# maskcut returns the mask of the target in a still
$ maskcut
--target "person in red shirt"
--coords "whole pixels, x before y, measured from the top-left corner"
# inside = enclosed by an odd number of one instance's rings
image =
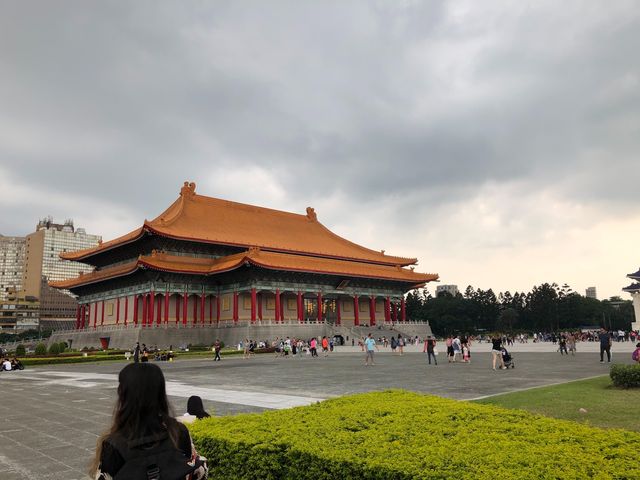
[[[325,336],[324,335],[321,342],[322,349],[323,353],[326,358],[329,354],[329,342],[327,337]]]

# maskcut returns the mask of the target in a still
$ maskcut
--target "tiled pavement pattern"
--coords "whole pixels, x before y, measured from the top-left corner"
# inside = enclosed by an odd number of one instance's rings
[[[166,376],[171,400],[178,414],[183,413],[188,395],[195,393],[203,397],[207,409],[219,415],[261,411],[268,408],[302,404],[344,394],[391,388],[402,388],[454,398],[467,399],[525,388],[606,374],[609,366],[598,363],[597,353],[579,353],[574,357],[562,357],[552,352],[530,352],[514,353],[517,368],[507,371],[491,371],[489,353],[476,353],[470,365],[442,363],[436,367],[426,366],[424,354],[408,353],[401,357],[382,352],[376,357],[376,366],[364,367],[362,353],[333,353],[329,358],[276,358],[269,354],[246,360],[230,357],[214,364],[210,359],[184,360],[161,364]],[[87,465],[95,450],[96,439],[109,423],[114,403],[118,372],[125,363],[47,366],[0,374],[0,396],[2,403],[0,426],[0,480],[46,479],[51,480],[87,479]],[[618,355],[616,360],[629,364],[628,355]]]

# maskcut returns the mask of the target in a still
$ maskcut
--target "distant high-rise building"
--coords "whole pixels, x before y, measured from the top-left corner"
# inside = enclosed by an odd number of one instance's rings
[[[596,287],[588,287],[586,290],[586,295],[584,295],[588,298],[597,299]]]
[[[17,292],[22,290],[23,281],[25,246],[26,242],[25,237],[5,236],[0,235],[0,301],[7,301],[10,291]]]
[[[64,280],[76,277],[80,274],[92,271],[92,267],[82,263],[65,261],[61,260],[59,255],[64,252],[70,252],[95,247],[102,241],[100,236],[88,234],[81,228],[75,229],[72,221],[68,220],[61,224],[55,224],[50,216],[39,221],[35,232],[26,236],[25,261],[23,287],[26,295],[38,298],[40,305],[40,317],[60,318],[67,317],[76,317],[76,302],[74,298],[61,291],[50,288],[46,282]]]
[[[459,291],[457,285],[438,285],[436,288],[436,297],[440,296],[441,293],[445,292],[449,294],[454,297],[458,295]]]

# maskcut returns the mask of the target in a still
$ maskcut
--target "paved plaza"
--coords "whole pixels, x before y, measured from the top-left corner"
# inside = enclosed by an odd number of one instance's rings
[[[177,414],[184,413],[187,397],[195,394],[202,397],[206,408],[216,416],[303,405],[340,395],[392,388],[400,388],[452,398],[466,400],[522,389],[608,374],[609,364],[599,364],[597,344],[579,344],[577,356],[561,357],[552,344],[518,345],[512,347],[516,368],[508,371],[491,371],[489,345],[475,346],[471,364],[448,364],[440,352],[438,366],[428,366],[420,348],[408,347],[405,356],[393,355],[387,349],[376,355],[376,366],[365,367],[358,347],[344,347],[327,357],[278,358],[268,353],[245,360],[240,357],[229,357],[215,363],[211,359],[183,360],[160,364],[166,376],[170,398]],[[0,385],[3,402],[0,426],[0,479],[7,480],[47,479],[60,480],[86,479],[87,466],[94,453],[97,436],[109,425],[114,404],[118,373],[125,362],[47,366],[0,374]],[[614,345],[614,362],[630,363],[632,343]]]

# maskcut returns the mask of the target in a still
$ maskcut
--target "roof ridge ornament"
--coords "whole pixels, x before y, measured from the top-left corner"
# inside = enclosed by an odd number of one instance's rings
[[[251,246],[250,248],[249,246],[248,253],[249,255],[258,254],[260,253],[260,247],[258,246]]]
[[[188,199],[192,198],[195,194],[195,190],[196,186],[195,182],[191,182],[185,181],[182,188],[181,189],[180,194],[183,198]]]
[[[306,215],[309,220],[309,221],[316,222],[317,220],[317,215],[314,208],[310,207],[307,207],[306,210]]]

